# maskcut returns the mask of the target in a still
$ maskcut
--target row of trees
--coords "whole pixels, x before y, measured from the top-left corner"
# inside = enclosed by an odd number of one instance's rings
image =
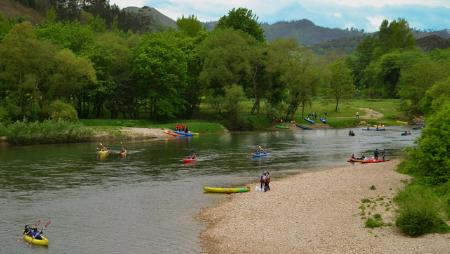
[[[199,109],[200,101],[211,105],[217,115],[227,119],[231,128],[239,128],[244,120],[239,114],[242,110],[240,105],[243,100],[251,100],[253,104],[250,114],[264,113],[271,118],[281,118],[291,121],[298,111],[303,115],[305,109],[317,95],[334,98],[336,102],[336,112],[342,99],[353,96],[355,88],[372,96],[403,97],[405,108],[413,114],[419,114],[433,106],[429,97],[441,96],[448,85],[450,50],[441,50],[426,54],[415,48],[413,37],[406,21],[383,22],[378,33],[365,39],[355,54],[345,58],[329,55],[319,57],[292,39],[281,39],[270,42],[265,41],[263,31],[256,17],[251,10],[241,8],[232,10],[219,20],[217,27],[209,33],[195,16],[183,17],[177,20],[178,29],[148,33],[132,33],[114,27],[108,28],[99,16],[87,23],[73,22],[59,22],[51,15],[41,24],[34,27],[28,22],[14,24],[0,17],[0,88],[0,118],[11,119],[42,119],[54,115],[73,115],[69,114],[54,114],[48,110],[68,107],[50,107],[55,101],[60,105],[64,103],[76,110],[78,116],[83,118],[116,117],[134,118],[148,116],[157,121],[176,117],[189,118]],[[434,86],[425,97],[425,90]],[[261,112],[262,102],[266,110]]]
[[[237,124],[242,120],[238,115],[240,99],[235,103],[229,103],[237,98],[254,99],[253,114],[259,114],[262,101],[266,102],[268,115],[279,118],[292,119],[299,108],[303,111],[324,84],[330,84],[330,88],[336,90],[336,98],[340,99],[349,89],[341,89],[341,84],[353,87],[350,71],[341,60],[330,65],[294,40],[279,40],[269,43],[264,40],[262,29],[252,11],[240,8],[232,10],[220,20],[216,29],[209,34],[195,16],[183,17],[177,21],[178,30],[139,34],[127,33],[123,31],[98,29],[98,23],[58,22],[51,19],[35,27],[26,22],[13,25],[7,21],[0,22],[2,40],[0,46],[0,117],[11,119],[41,119],[50,116],[49,108],[54,101],[63,102],[74,107],[79,117],[138,117],[147,115],[156,120],[178,117],[189,118],[197,111],[202,98],[213,106],[219,115],[230,117],[230,122]]]

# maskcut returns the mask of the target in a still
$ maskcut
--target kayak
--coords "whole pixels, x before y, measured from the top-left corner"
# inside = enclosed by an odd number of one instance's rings
[[[412,135],[411,133],[401,133],[401,136],[405,136]]]
[[[106,157],[109,153],[109,151],[105,150],[107,151],[101,150],[97,152],[100,157]]]
[[[213,187],[208,187],[206,186],[202,189],[207,193],[236,193],[249,192],[251,188],[247,187],[241,187],[231,188]]]
[[[312,129],[306,126],[298,124],[296,124],[297,127],[302,129],[305,130],[312,130]]]
[[[255,158],[267,157],[270,153],[266,152],[256,152],[254,153],[253,153],[252,157]]]
[[[45,236],[41,235],[42,240],[38,239],[35,239],[30,236],[26,235],[23,235],[23,239],[27,242],[31,244],[42,246],[48,246],[49,241],[48,240]]]
[[[362,162],[365,160],[361,159],[353,159],[349,158],[351,159],[347,160],[347,162]]]
[[[281,125],[276,125],[275,128],[284,129],[289,129],[289,126]]]
[[[369,160],[364,160],[360,162],[362,163],[379,163],[388,161],[390,160],[376,159],[367,159]]]
[[[194,163],[198,160],[195,158],[184,158],[183,161],[183,163],[187,164],[188,163]]]
[[[327,122],[327,120],[326,119],[321,117],[320,120],[322,123],[326,124]]]
[[[165,130],[164,133],[165,133],[172,136],[178,136],[181,135],[168,130]]]
[[[361,130],[366,131],[386,131],[386,129],[384,128],[380,129],[379,127],[379,129],[373,128],[375,129],[370,129],[364,128]]]
[[[304,118],[305,121],[311,124],[315,124],[315,121],[309,118]]]
[[[193,136],[193,134],[188,132],[187,133],[182,131],[175,131],[175,133],[180,135],[187,136]]]

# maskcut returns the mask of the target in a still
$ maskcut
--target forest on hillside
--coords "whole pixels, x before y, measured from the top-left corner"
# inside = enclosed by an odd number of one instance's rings
[[[8,19],[0,15],[0,120],[4,122],[27,120],[95,118],[147,118],[157,121],[166,121],[172,119],[189,119],[199,111],[202,103],[214,109],[216,119],[224,120],[230,129],[246,129],[249,120],[241,115],[243,101],[250,101],[252,105],[250,115],[263,115],[270,119],[292,120],[297,113],[304,114],[304,109],[318,98],[328,98],[335,101],[337,111],[342,100],[356,97],[369,98],[402,98],[402,109],[410,118],[436,109],[450,97],[450,48],[425,52],[419,49],[406,20],[383,21],[378,32],[364,38],[354,54],[343,56],[333,54],[317,55],[293,39],[280,39],[268,42],[256,15],[246,8],[233,9],[221,18],[213,31],[208,32],[195,16],[183,17],[177,20],[178,29],[169,29],[162,31],[143,31],[139,22],[153,22],[149,20],[136,20],[136,16],[126,14],[106,0],[20,0],[24,4],[46,13],[44,22],[34,25],[22,19]]]

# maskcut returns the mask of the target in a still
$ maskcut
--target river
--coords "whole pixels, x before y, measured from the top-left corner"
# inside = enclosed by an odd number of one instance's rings
[[[170,138],[158,141],[126,143],[129,153],[126,158],[110,155],[104,161],[96,157],[96,144],[47,145],[0,148],[0,222],[3,227],[0,231],[1,253],[9,254],[22,253],[78,253],[106,254],[121,253],[201,253],[198,235],[205,225],[193,218],[201,208],[218,201],[223,196],[202,193],[202,186],[236,186],[258,180],[261,170],[269,169],[273,179],[284,175],[332,165],[343,165],[351,153],[358,155],[362,152],[370,153],[375,148],[386,149],[389,159],[397,156],[403,148],[413,145],[420,132],[416,131],[410,136],[400,136],[403,127],[389,127],[385,132],[355,130],[356,137],[348,137],[348,129],[330,130],[295,131],[287,130],[268,132],[249,132],[215,135],[207,135],[191,138]],[[49,248],[30,246],[19,240],[24,224],[33,224],[40,219],[43,225],[51,219],[51,223],[45,232],[50,241]],[[251,153],[257,143],[270,148],[270,157],[252,160]],[[194,151],[200,158],[195,165],[183,165],[180,159]],[[120,142],[108,144],[112,149],[119,149]]]

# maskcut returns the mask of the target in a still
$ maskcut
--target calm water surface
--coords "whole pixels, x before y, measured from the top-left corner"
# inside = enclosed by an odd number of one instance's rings
[[[80,144],[16,147],[0,150],[0,254],[29,253],[90,253],[94,254],[131,253],[200,253],[198,235],[205,225],[194,219],[194,215],[203,207],[215,202],[223,196],[202,194],[203,185],[220,186],[234,186],[257,180],[260,172],[265,169],[270,170],[273,178],[311,168],[333,165],[344,165],[350,154],[386,148],[390,157],[395,157],[403,147],[412,146],[420,133],[414,131],[412,136],[401,136],[402,127],[391,127],[385,132],[355,130],[356,137],[348,137],[348,129],[336,130],[293,131],[287,130],[269,132],[208,135],[191,138],[170,138],[158,141],[126,144],[130,154],[123,159],[110,155],[104,160],[99,160],[96,155],[96,144]],[[52,220],[47,232],[50,242],[49,248],[31,247],[18,240],[24,224],[32,224],[39,219],[45,222]],[[270,148],[271,155],[267,158],[254,160],[249,156],[257,143]],[[200,155],[197,165],[182,165],[181,159],[193,151]],[[110,143],[109,147],[119,149],[118,144]]]

